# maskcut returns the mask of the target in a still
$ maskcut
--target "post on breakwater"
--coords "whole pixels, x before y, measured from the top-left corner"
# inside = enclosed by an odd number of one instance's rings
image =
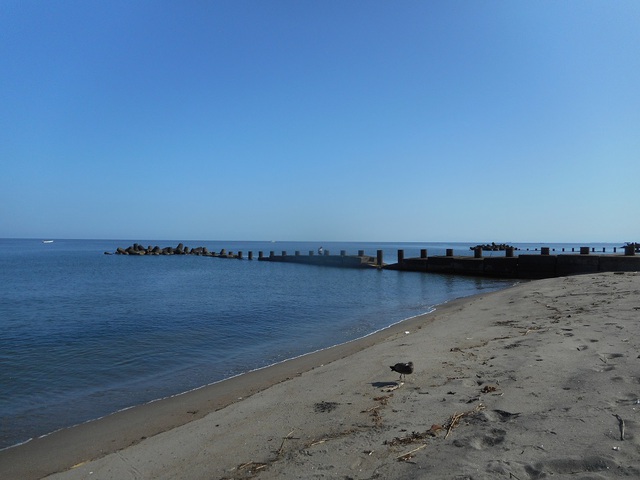
[[[483,254],[482,249],[481,247],[476,247],[474,250],[474,258],[482,258]]]
[[[448,248],[447,250],[446,248],[446,256],[449,257],[453,257],[454,253],[454,250],[452,248]]]
[[[580,254],[583,255],[587,255],[591,252],[590,251],[589,247],[580,247]]]
[[[253,251],[249,251],[248,254],[248,260],[253,260]]]
[[[363,255],[364,257],[364,250],[358,250],[358,256],[362,257]]]
[[[541,255],[549,255],[550,253],[550,248],[548,247],[541,247]]]
[[[404,250],[400,249],[397,252],[397,262],[399,265],[403,265],[404,263]]]
[[[383,251],[381,250],[377,250],[377,257],[376,264],[378,267],[382,267],[383,265]]]
[[[624,255],[627,256],[634,256],[635,254],[635,249],[634,245],[626,245],[624,248],[625,252]]]
[[[428,258],[427,251],[427,249],[421,249],[420,252],[420,258],[424,259]]]

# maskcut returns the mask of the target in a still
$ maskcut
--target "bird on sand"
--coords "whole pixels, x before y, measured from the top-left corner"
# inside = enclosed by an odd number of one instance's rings
[[[413,362],[409,362],[407,363],[397,363],[394,365],[390,366],[391,370],[396,372],[400,374],[400,379],[401,381],[404,375],[405,379],[407,374],[412,374],[414,369],[413,366]]]

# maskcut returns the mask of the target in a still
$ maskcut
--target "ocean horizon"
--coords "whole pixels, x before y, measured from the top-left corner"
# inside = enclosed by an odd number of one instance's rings
[[[116,240],[70,240],[45,238],[41,239],[0,239],[0,406],[0,449],[121,410],[187,391],[367,335],[401,321],[431,311],[439,305],[458,298],[505,288],[516,282],[511,280],[367,269],[348,269],[246,260],[247,252],[290,252],[323,249],[339,255],[341,249],[354,256],[360,249],[372,256],[383,249],[385,262],[396,262],[398,249],[404,250],[406,258],[418,256],[424,247],[430,255],[442,255],[450,247],[458,255],[471,255],[474,243],[396,242],[336,242]],[[103,255],[133,245],[206,247],[211,251],[243,251],[245,260],[192,256],[143,256]],[[534,250],[544,246],[559,251],[588,246],[609,251],[622,245],[610,243],[578,244],[515,244],[519,250]]]

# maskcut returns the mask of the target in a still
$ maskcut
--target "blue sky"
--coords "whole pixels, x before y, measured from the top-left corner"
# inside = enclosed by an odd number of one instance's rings
[[[49,1],[2,0],[0,12],[0,237],[211,240],[605,242],[640,241],[640,27],[640,1],[303,1]]]

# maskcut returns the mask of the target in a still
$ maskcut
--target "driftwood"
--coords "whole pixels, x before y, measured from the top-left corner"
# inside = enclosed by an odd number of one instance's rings
[[[613,414],[616,418],[618,420],[620,432],[620,440],[623,441],[624,441],[625,433],[625,423],[623,419],[617,414]]]
[[[458,425],[460,420],[464,417],[478,412],[479,411],[484,409],[486,407],[480,403],[473,409],[466,412],[459,413],[454,413],[449,419],[444,428],[446,428],[447,432],[444,438],[446,439],[454,428]]]
[[[290,432],[284,437],[283,438],[281,445],[277,452],[277,455],[280,456],[282,455],[284,447],[286,440],[293,438],[291,436],[294,432],[294,430],[293,430]]]
[[[342,437],[351,434],[359,430],[356,428],[350,428],[344,431],[335,433],[318,440],[312,440],[311,442],[307,443],[305,449],[319,444],[325,443],[327,441]]]
[[[251,474],[255,474],[256,473],[260,470],[265,468],[269,465],[266,463],[255,462],[251,461],[244,464],[239,465],[236,469],[239,473],[240,472],[248,469]]]
[[[462,418],[476,413],[484,409],[486,407],[480,402],[474,409],[460,413],[454,413],[444,425],[435,424],[428,430],[424,432],[413,432],[409,435],[402,437],[395,437],[393,440],[384,442],[385,444],[393,446],[401,445],[405,445],[418,442],[423,442],[430,438],[437,437],[440,431],[445,430],[447,432],[444,438],[447,438],[451,432],[459,423]],[[407,454],[403,454],[397,459],[400,459]],[[413,453],[416,450],[412,450],[409,454]]]
[[[422,445],[412,450],[397,457],[396,458],[397,460],[406,461],[412,458],[415,452],[424,448],[428,445],[424,444],[423,444]]]

